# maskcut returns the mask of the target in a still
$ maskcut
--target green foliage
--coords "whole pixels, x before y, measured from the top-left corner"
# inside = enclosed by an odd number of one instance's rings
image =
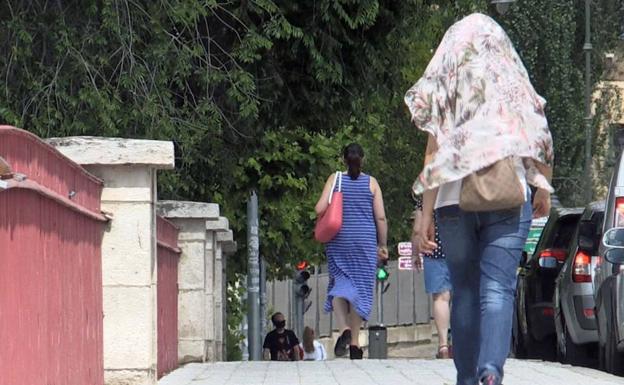
[[[269,261],[268,277],[287,275],[293,262],[303,258],[323,262],[322,247],[310,240],[314,223],[313,209],[327,177],[342,165],[340,157],[343,146],[355,140],[362,144],[366,153],[365,170],[379,179],[386,203],[391,247],[409,236],[410,186],[421,168],[425,137],[412,126],[402,98],[406,90],[419,78],[447,28],[457,19],[474,11],[491,12],[488,0],[327,0],[307,1],[129,0],[1,1],[0,5],[0,80],[5,84],[0,94],[0,121],[25,128],[41,136],[94,135],[174,140],[177,170],[159,174],[161,198],[217,202],[232,225],[241,251],[228,259],[230,291],[245,270],[246,199],[253,189],[259,194],[261,254]],[[539,92],[548,99],[548,114],[556,146],[556,175],[572,179],[580,176],[583,143],[582,104],[582,1],[518,0],[506,16],[498,17],[514,41]],[[617,31],[618,10],[611,0],[595,1],[595,58],[611,46]],[[233,330],[241,314],[238,302],[228,302],[230,344],[240,338]],[[600,74],[599,60],[595,60],[594,79]]]
[[[585,27],[584,0],[552,1],[530,0],[518,0],[513,6],[508,15],[499,19],[514,42],[532,79],[535,88],[548,102],[546,111],[555,146],[555,186],[558,195],[564,204],[574,205],[583,203],[583,174],[585,141],[583,104],[584,90],[584,64],[583,50]],[[618,26],[618,14],[615,3],[610,1],[592,1],[593,34],[592,41],[594,48],[592,74],[593,80],[599,79],[602,69],[602,59],[604,52],[612,48],[617,40]],[[597,110],[602,109],[601,105],[613,105],[607,98],[598,102]],[[600,151],[599,144],[594,140],[593,152]]]
[[[227,285],[226,306],[227,318],[226,341],[226,361],[242,361],[242,353],[240,345],[244,338],[240,330],[240,326],[243,320],[246,309],[242,302],[244,295],[245,288],[239,284],[242,280],[241,274],[237,274],[229,279],[235,284]]]
[[[531,0],[521,0],[516,3],[513,15],[507,20],[503,20],[505,27],[520,53],[536,89],[547,101],[547,116],[555,147],[556,176],[577,176],[582,169],[584,136],[583,131],[583,82],[582,73],[574,61],[575,51],[576,11],[573,6],[574,0],[550,2]],[[579,129],[569,129],[575,126]]]

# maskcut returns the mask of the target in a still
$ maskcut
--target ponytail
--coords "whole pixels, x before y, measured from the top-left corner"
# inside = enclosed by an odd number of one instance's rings
[[[364,154],[362,147],[356,143],[352,143],[345,147],[343,153],[344,159],[348,167],[348,174],[352,180],[357,179],[361,173],[362,161]]]

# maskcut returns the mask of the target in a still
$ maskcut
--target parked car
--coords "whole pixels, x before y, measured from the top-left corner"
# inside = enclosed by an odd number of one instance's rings
[[[594,268],[599,258],[598,251],[602,236],[602,226],[605,208],[605,201],[591,203],[586,207],[575,230],[568,250],[567,257],[555,281],[555,291],[553,300],[554,310],[554,320],[557,340],[556,347],[558,360],[564,363],[589,366],[595,364],[598,337],[594,309],[593,283]]]
[[[521,261],[518,276],[515,310],[516,318],[513,323],[512,344],[512,352],[517,358],[536,357],[550,359],[555,359],[555,334],[553,300],[555,279],[567,257],[569,246],[575,229],[583,212],[583,208],[553,208],[535,249],[535,253],[527,257],[527,261]]]
[[[599,248],[600,261],[595,267],[594,280],[594,297],[596,308],[596,321],[598,330],[599,350],[599,361],[601,368],[615,374],[624,375],[624,275],[622,271],[621,264],[608,259],[606,254],[609,249],[602,241]],[[603,234],[614,227],[624,227],[624,158],[620,155],[612,176],[606,202],[606,208],[603,226]]]

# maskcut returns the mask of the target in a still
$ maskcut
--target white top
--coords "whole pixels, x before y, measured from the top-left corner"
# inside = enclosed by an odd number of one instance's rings
[[[321,343],[314,339],[313,343],[314,347],[314,351],[310,353],[305,352],[302,342],[299,346],[304,355],[303,356],[303,360],[312,361],[321,361],[327,359],[327,354],[325,348]]]
[[[461,191],[462,179],[444,184],[439,187],[434,208],[437,209],[443,207],[459,204]],[[525,199],[526,201],[527,190],[526,171],[522,161],[520,158],[515,158],[515,164],[516,172],[525,191]]]

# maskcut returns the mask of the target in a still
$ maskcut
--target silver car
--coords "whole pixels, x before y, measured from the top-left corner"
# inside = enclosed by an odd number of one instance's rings
[[[553,301],[555,326],[557,343],[557,357],[560,362],[576,365],[590,366],[595,364],[598,338],[595,316],[593,289],[593,283],[594,268],[599,260],[598,251],[602,234],[602,226],[605,208],[605,201],[592,203],[586,207],[576,228],[569,247],[566,260],[555,281],[555,288]]]
[[[605,258],[607,247],[601,243],[599,249],[600,261],[595,267],[593,290],[596,308],[596,314],[599,342],[599,360],[601,368],[615,374],[624,375],[624,274],[620,264],[611,262]],[[606,207],[603,225],[603,234],[615,227],[624,227],[624,159],[621,153],[613,173],[606,202]]]

